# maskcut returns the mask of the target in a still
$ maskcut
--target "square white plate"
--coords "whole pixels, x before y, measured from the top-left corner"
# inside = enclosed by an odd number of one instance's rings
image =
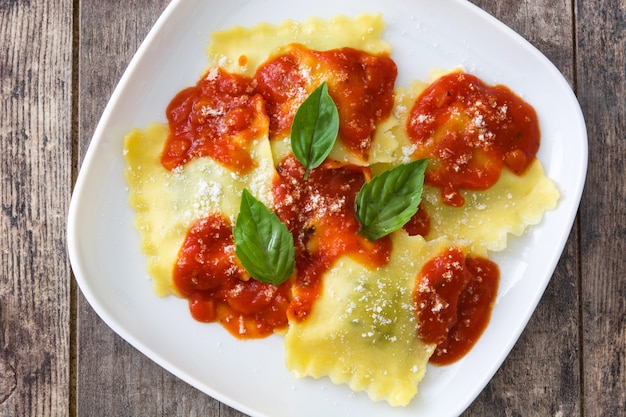
[[[587,141],[585,124],[577,100],[561,74],[538,50],[497,20],[464,0],[393,0],[317,0],[309,3],[290,0],[175,0],[169,5],[140,48],[112,96],[93,137],[77,181],[70,206],[68,225],[68,246],[71,263],[82,292],[98,314],[116,332],[163,367],[204,392],[252,416],[427,416],[453,416],[459,414],[473,401],[499,367],[521,333],[545,289],[563,249],[578,208],[587,168]],[[153,121],[165,121],[164,111],[171,98],[182,88],[196,83],[206,66],[205,50],[211,32],[237,25],[249,26],[264,21],[276,23],[288,18],[300,20],[316,15],[328,18],[340,13],[352,16],[365,12],[381,12],[388,25],[383,37],[391,43],[399,72],[398,85],[407,85],[413,79],[426,79],[430,69],[461,67],[490,83],[505,84],[535,107],[540,119],[542,142],[539,157],[562,194],[558,207],[546,215],[543,222],[521,237],[511,239],[508,249],[491,257],[500,265],[502,276],[498,298],[488,328],[472,351],[459,362],[447,367],[430,367],[416,399],[406,408],[390,408],[385,402],[373,403],[362,393],[353,393],[345,386],[335,386],[327,380],[297,379],[285,369],[281,336],[241,343],[216,324],[200,324],[191,318],[185,300],[155,297],[139,246],[139,238],[132,225],[133,213],[127,203],[127,188],[124,179],[123,136],[134,127],[144,127]]]

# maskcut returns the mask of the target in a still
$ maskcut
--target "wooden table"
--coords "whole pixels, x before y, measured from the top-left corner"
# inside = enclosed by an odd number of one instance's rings
[[[161,369],[111,331],[87,304],[74,280],[66,252],[66,218],[71,191],[84,154],[102,110],[134,52],[166,5],[168,0],[0,0],[0,91],[0,416],[238,416],[242,414],[205,395]],[[526,0],[504,1],[472,0],[516,30],[548,56],[563,73],[580,100],[589,132],[589,172],[579,213],[563,255],[550,284],[526,330],[498,373],[464,415],[469,416],[626,416],[626,178],[623,159],[626,155],[626,0]]]

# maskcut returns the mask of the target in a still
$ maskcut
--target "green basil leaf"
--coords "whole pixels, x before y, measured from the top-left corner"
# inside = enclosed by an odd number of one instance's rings
[[[248,190],[244,188],[242,196],[240,209],[233,232],[235,244],[235,253],[242,265],[253,278],[265,283],[272,284],[277,286],[286,281],[292,274],[295,268],[295,249],[293,237],[285,224],[281,222],[277,215],[271,211],[261,202],[252,196]]]
[[[425,158],[407,164],[401,165],[377,175],[364,185],[356,196],[355,206],[357,218],[361,225],[360,235],[364,236],[370,240],[374,241],[401,228],[417,212],[422,193],[424,178],[424,173],[428,162]]]
[[[324,82],[312,92],[297,110],[292,123],[291,132],[291,141],[292,151],[297,160],[306,168],[305,179],[308,179],[310,171],[318,166],[324,161],[331,151],[337,138],[339,127],[339,116],[337,108],[329,94],[326,82]]]

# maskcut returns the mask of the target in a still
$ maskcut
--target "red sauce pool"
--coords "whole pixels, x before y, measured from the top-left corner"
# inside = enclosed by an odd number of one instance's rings
[[[278,329],[285,328],[288,324],[286,314],[290,301],[290,284],[287,282],[278,287],[251,279],[237,259],[234,252],[234,242],[231,222],[221,214],[215,214],[199,220],[191,227],[180,250],[178,259],[173,272],[174,284],[182,296],[187,298],[192,316],[197,320],[203,322],[220,322],[232,334],[240,338],[256,338],[268,336]]]
[[[499,280],[499,270],[496,264],[484,258],[476,257],[466,257],[462,250],[452,247],[425,263],[417,277],[414,298],[417,320],[419,324],[418,336],[426,342],[438,345],[430,361],[431,363],[442,365],[453,363],[465,355],[481,336],[489,321],[492,307],[496,297]]]
[[[220,69],[212,69],[196,85],[183,90],[175,96],[167,108],[166,113],[170,128],[170,134],[166,142],[161,159],[162,165],[167,169],[172,170],[200,156],[209,156],[223,165],[238,173],[245,173],[255,165],[249,151],[250,142],[266,132],[269,122],[262,98],[255,93],[252,81],[242,76],[228,73]]]
[[[492,186],[499,178],[502,169],[505,165],[517,174],[522,174],[533,160],[539,147],[540,135],[538,120],[534,109],[506,87],[501,85],[489,86],[473,75],[461,72],[456,72],[441,77],[433,83],[419,96],[410,112],[407,123],[407,132],[411,140],[418,146],[413,156],[416,160],[425,157],[430,158],[425,178],[426,184],[440,188],[443,203],[458,207],[465,203],[459,192],[461,189],[484,190]]]

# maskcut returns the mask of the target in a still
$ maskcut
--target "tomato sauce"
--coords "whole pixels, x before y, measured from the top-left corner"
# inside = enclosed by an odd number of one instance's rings
[[[189,230],[180,251],[173,273],[174,284],[181,295],[189,300],[190,312],[195,319],[202,322],[220,322],[233,335],[240,338],[257,338],[267,336],[288,325],[286,312],[290,302],[290,283],[285,283],[278,287],[251,279],[234,254],[234,244],[231,222],[221,214],[214,214],[195,222]]]
[[[418,336],[426,342],[438,345],[429,362],[441,365],[453,363],[462,357],[471,349],[485,329],[489,321],[492,307],[496,297],[499,280],[499,271],[497,265],[487,259],[479,257],[467,257],[461,249],[452,247],[425,263],[417,277],[414,298],[418,326]]]
[[[388,118],[394,105],[394,88],[397,75],[397,69],[393,60],[386,56],[374,56],[349,48],[344,48],[326,52],[315,52],[314,56],[322,65],[327,67],[326,71],[334,75],[329,80],[329,93],[337,105],[340,119],[339,136],[345,147],[363,160],[367,160],[377,124],[381,121]]]
[[[347,255],[352,257],[362,264],[372,266],[381,266],[388,263],[392,246],[390,238],[385,237],[373,242],[357,234],[360,227],[354,211],[354,203],[357,193],[370,175],[368,168],[328,162],[312,171],[308,180],[304,180],[305,168],[291,155],[278,166],[279,178],[274,188],[274,196],[277,207],[277,214],[293,234],[296,247],[297,278],[293,290],[294,299],[289,309],[290,317],[295,320],[302,321],[307,317],[314,302],[321,292],[321,277],[340,256]]]
[[[413,158],[418,159],[424,157],[430,158],[424,183],[440,188],[443,202],[452,206],[461,207],[465,200],[460,193],[460,189],[481,190],[489,188],[498,180],[502,169],[506,166],[518,175],[523,173],[535,157],[539,147],[540,137],[538,119],[534,109],[506,87],[501,85],[489,86],[473,75],[457,72],[443,76],[430,85],[418,98],[410,112],[407,123],[407,132],[411,140],[418,145]]]
[[[427,236],[430,231],[430,217],[428,214],[426,207],[422,204],[420,204],[417,211],[411,218],[402,228],[411,236],[420,235],[424,237]]]
[[[165,144],[161,159],[162,166],[171,171],[197,157],[208,156],[237,173],[245,173],[255,165],[248,149],[252,141],[266,132],[269,124],[263,100],[254,90],[252,81],[245,77],[225,72],[221,69],[213,68],[194,86],[183,90],[175,96],[166,109],[166,113],[170,129],[170,134]]]

